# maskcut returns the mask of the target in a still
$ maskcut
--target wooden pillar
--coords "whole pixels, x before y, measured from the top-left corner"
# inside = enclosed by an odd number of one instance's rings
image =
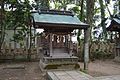
[[[52,42],[52,33],[50,33],[50,43],[49,48],[50,46],[49,50],[50,48],[50,54],[51,58],[53,54]]]
[[[69,48],[68,47],[68,35],[65,35],[65,47]]]
[[[119,48],[118,53],[118,57],[120,57],[120,32],[118,32],[119,36],[119,40],[117,41],[119,41],[118,44],[119,42],[118,46]]]
[[[89,36],[89,30],[87,29],[85,30],[84,31],[84,70],[88,70],[89,57],[89,38],[90,34]]]
[[[69,38],[70,38],[69,46],[70,44],[70,53],[69,51],[71,57],[72,55],[72,40],[71,33]]]

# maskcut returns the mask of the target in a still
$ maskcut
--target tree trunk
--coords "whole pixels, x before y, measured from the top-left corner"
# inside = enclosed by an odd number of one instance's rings
[[[14,40],[14,50],[16,50],[16,43],[15,38],[13,38]],[[16,28],[14,28],[14,34],[13,37],[16,33]],[[13,59],[15,59],[15,55],[14,54]]]
[[[4,41],[5,33],[4,18],[4,1],[1,1],[1,8],[0,15],[1,13],[0,19],[1,17],[0,28],[0,50],[1,52],[1,48]]]
[[[67,5],[67,1],[65,0],[63,0],[63,6],[62,4],[64,11],[66,11]]]
[[[101,12],[101,24],[103,31],[103,38],[106,39],[107,37],[107,33],[105,23],[105,12],[103,0],[99,0]]]
[[[120,0],[119,1],[119,16],[120,14]]]
[[[94,0],[89,0],[85,1],[87,2],[87,23],[91,26],[89,28],[84,31],[84,37],[85,35],[84,42],[84,70],[88,70],[89,56],[89,43],[91,39],[91,32],[93,19],[94,11]]]
[[[31,53],[32,41],[32,27],[30,23],[30,27],[29,25],[30,28],[29,29],[30,34],[29,32],[29,38],[30,42],[29,40],[29,46],[27,59],[30,61],[31,59]]]
[[[81,3],[81,7],[80,16],[80,20],[83,21],[83,15],[84,11],[83,8],[84,4],[83,6],[84,0],[82,0]],[[80,38],[81,30],[79,30],[77,36],[77,38],[79,46],[80,46]]]
[[[83,11],[84,3],[83,5],[84,1],[85,0],[82,0],[81,3],[81,10],[80,14],[81,12],[80,16],[80,20],[83,21],[83,17],[84,9]]]

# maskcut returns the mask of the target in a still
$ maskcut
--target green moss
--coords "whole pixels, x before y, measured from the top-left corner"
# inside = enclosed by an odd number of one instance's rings
[[[86,70],[80,69],[80,71],[87,74],[89,72]]]
[[[47,65],[44,69],[58,69],[60,67],[64,66],[75,65],[73,68],[76,69],[80,68],[79,64],[51,64]]]
[[[60,65],[48,65],[43,69],[58,69],[56,68]]]
[[[80,67],[80,65],[79,64],[75,64],[74,70],[75,69],[79,69]]]

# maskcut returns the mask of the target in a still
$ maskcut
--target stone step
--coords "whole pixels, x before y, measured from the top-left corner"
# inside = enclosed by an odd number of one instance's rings
[[[58,48],[54,49],[53,48],[53,53],[68,53],[68,52],[65,48],[61,48],[57,49]]]

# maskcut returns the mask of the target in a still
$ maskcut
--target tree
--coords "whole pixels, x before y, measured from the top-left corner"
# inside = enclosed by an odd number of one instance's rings
[[[105,22],[106,21],[105,18],[105,7],[103,1],[104,0],[99,0],[101,12],[101,24],[103,31],[103,38],[106,39],[107,38],[107,34]]]
[[[0,13],[0,51],[1,53],[1,48],[4,40],[5,34],[4,19],[4,15],[5,17],[4,12],[5,14],[4,5],[4,0],[1,0],[0,2],[1,6]]]
[[[85,38],[84,43],[84,70],[88,70],[89,56],[89,43],[91,39],[91,30],[93,25],[93,21],[94,9],[94,2],[96,1],[92,0],[88,0],[86,1],[87,11],[87,23],[91,26],[86,30],[84,32],[85,37],[84,40]]]
[[[62,10],[67,10],[67,5],[72,3],[74,1],[72,0],[50,0],[54,2],[55,8],[56,9],[60,9],[58,10],[64,9]]]
[[[49,0],[35,0],[35,1],[37,4],[38,9],[45,9],[46,10],[50,8],[49,5]]]
[[[120,14],[120,0],[119,1],[119,16]]]
[[[79,17],[80,15],[80,20],[83,21],[84,21],[84,9],[83,11],[84,7],[84,3],[83,5],[84,1],[85,0],[82,0],[80,5],[81,7],[80,13]],[[79,30],[77,35],[77,39],[80,46],[80,40],[81,30]]]
[[[25,32],[29,30],[30,18],[30,13],[31,7],[29,3],[29,0],[26,0],[22,2],[19,2],[18,0],[14,0],[12,1],[8,1],[7,4],[12,6],[9,6],[10,11],[7,11],[8,14],[6,15],[8,19],[8,20],[10,23],[11,24],[7,27],[10,29],[16,30],[17,28],[22,29],[18,31],[18,34],[16,34],[13,36],[15,40],[14,39],[15,43],[17,40],[18,42],[22,40],[24,39],[22,38],[26,38],[24,37],[28,34]],[[25,35],[20,35],[23,34]]]
[[[4,18],[0,21],[2,21],[0,28],[1,28],[1,33],[3,34],[0,34],[0,49],[1,47],[2,42],[3,44],[5,34],[5,30],[8,29],[13,29],[14,31],[18,28],[20,28],[20,29],[17,34],[14,34],[13,38],[15,39],[12,41],[17,42],[23,41],[27,34],[28,35],[30,36],[30,44],[29,49],[31,49],[31,35],[32,37],[31,30],[31,15],[30,11],[32,8],[30,4],[29,5],[29,0],[23,0],[25,1],[17,0],[3,0],[1,8],[2,12],[1,10],[1,14],[5,13],[4,14]],[[6,5],[8,9],[5,9],[5,5]]]

